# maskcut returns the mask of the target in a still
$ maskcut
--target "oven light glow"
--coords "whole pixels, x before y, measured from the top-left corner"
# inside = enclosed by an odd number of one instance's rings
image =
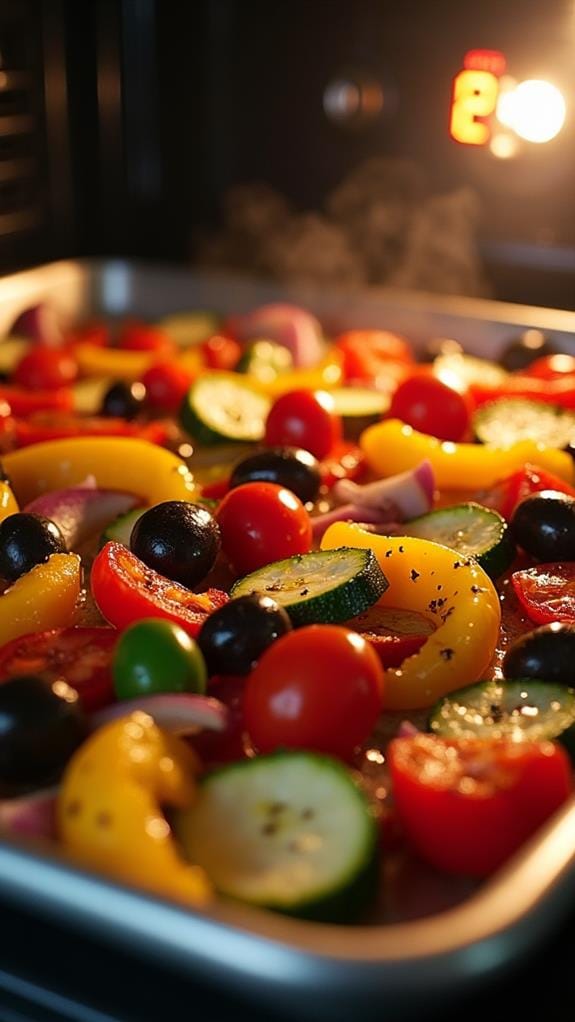
[[[493,135],[489,144],[489,149],[494,157],[505,160],[513,158],[518,153],[519,147],[519,143],[516,137],[510,133],[500,132]]]
[[[564,124],[566,113],[565,101],[560,91],[552,84],[543,80],[526,80],[512,89],[501,92],[497,106],[497,119],[527,141],[540,144],[548,142],[557,136]]]

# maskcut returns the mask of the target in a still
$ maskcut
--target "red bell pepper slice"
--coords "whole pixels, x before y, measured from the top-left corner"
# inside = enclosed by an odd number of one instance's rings
[[[543,379],[525,374],[509,375],[504,383],[496,387],[491,387],[475,382],[470,385],[470,392],[476,406],[501,398],[525,398],[559,405],[567,409],[575,410],[575,377],[568,375],[564,378],[548,379]]]
[[[14,416],[26,417],[40,411],[47,411],[72,412],[74,406],[73,393],[70,388],[31,391],[11,385],[0,385],[0,400],[7,402]]]
[[[204,594],[196,594],[183,586],[164,577],[147,566],[120,543],[108,542],[98,554],[93,563],[91,574],[91,588],[94,599],[103,616],[113,625],[120,630],[145,617],[157,617],[177,622],[192,638],[197,635],[203,623],[210,614],[230,600],[226,593],[216,589],[208,589]]]
[[[509,520],[518,504],[531,494],[550,489],[575,497],[575,489],[559,477],[535,465],[526,464],[524,468],[501,480],[487,491],[482,491],[476,495],[475,499],[484,506],[498,511],[505,519]]]
[[[165,444],[169,436],[169,426],[166,422],[158,421],[142,424],[129,422],[121,418],[93,417],[79,417],[72,415],[48,414],[33,415],[28,419],[16,419],[3,431],[12,433],[17,447],[24,447],[45,441],[78,437],[117,436],[138,438],[160,445]]]
[[[422,858],[441,870],[478,877],[488,875],[498,867],[554,812],[567,800],[572,790],[571,768],[567,754],[561,746],[546,742],[540,743],[482,739],[446,740],[434,735],[420,734],[414,737],[394,739],[389,745],[388,756],[396,808],[406,834]]]

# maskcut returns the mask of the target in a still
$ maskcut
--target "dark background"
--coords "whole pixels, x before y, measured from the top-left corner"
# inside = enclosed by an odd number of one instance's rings
[[[525,145],[516,160],[496,160],[487,149],[453,143],[447,130],[451,83],[469,47],[502,49],[515,78],[543,76],[558,82],[568,99],[575,87],[575,14],[571,0],[483,0],[473,5],[456,0],[354,0],[196,0],[190,3],[164,0],[0,0],[0,67],[10,71],[8,84],[0,87],[0,268],[9,269],[67,255],[119,255],[190,260],[206,232],[218,225],[224,192],[235,183],[265,180],[301,209],[320,208],[329,190],[367,157],[407,157],[422,166],[430,193],[444,193],[465,185],[475,189],[482,201],[480,240],[494,294],[505,299],[570,307],[575,306],[575,202],[572,173],[575,162],[575,120],[572,115],[558,137],[547,145]],[[382,86],[385,101],[383,113],[360,129],[350,130],[327,119],[322,98],[329,81],[348,75],[363,75]]]

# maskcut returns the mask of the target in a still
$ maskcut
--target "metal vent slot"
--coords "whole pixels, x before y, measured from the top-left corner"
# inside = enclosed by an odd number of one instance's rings
[[[13,235],[26,235],[37,231],[47,223],[47,198],[43,79],[43,57],[41,45],[41,33],[40,6],[33,0],[9,1],[0,14],[0,239]]]

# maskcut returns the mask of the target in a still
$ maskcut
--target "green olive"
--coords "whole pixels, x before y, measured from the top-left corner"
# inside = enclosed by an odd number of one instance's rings
[[[115,690],[118,699],[131,699],[153,694],[190,692],[204,694],[206,687],[207,673],[203,656],[196,642],[178,625],[168,620],[151,618],[138,621],[124,631],[117,644],[112,666]]]

